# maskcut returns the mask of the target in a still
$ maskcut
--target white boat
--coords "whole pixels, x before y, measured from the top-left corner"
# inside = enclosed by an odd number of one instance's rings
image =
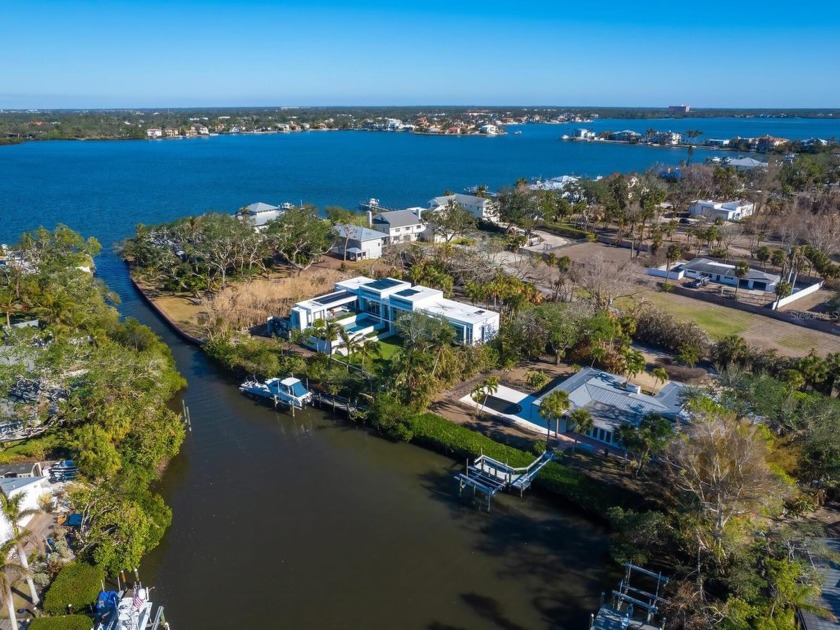
[[[239,390],[244,394],[273,400],[275,404],[280,403],[298,408],[302,408],[312,400],[312,395],[299,379],[293,377],[281,378],[271,378],[264,382],[253,380],[247,380],[240,385]]]
[[[362,211],[373,211],[382,210],[379,199],[374,198],[370,198],[366,201],[359,202],[359,206]]]
[[[94,630],[166,630],[170,627],[163,619],[163,607],[155,608],[149,597],[149,589],[138,584],[132,589],[123,591],[119,593],[113,591],[100,593],[96,608],[97,612],[97,623]]]

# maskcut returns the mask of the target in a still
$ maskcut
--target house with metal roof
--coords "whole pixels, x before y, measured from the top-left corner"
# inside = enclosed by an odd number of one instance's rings
[[[407,209],[382,212],[371,217],[370,223],[372,229],[382,232],[388,236],[387,245],[416,241],[426,228],[422,218],[423,208],[417,207]]]
[[[471,195],[456,193],[457,194],[445,195],[436,197],[428,202],[428,208],[432,212],[447,205],[451,201],[459,204],[466,210],[478,219],[485,220],[494,220],[498,218],[498,203],[493,199]]]
[[[768,164],[750,157],[744,158],[728,158],[724,160],[724,164],[728,167],[730,167],[737,171],[741,171],[752,170],[758,168],[767,168]]]
[[[380,258],[388,238],[383,232],[360,226],[347,224],[335,226],[333,230],[336,235],[336,241],[332,251],[347,260],[368,260]]]
[[[570,407],[568,411],[580,408],[586,409],[592,416],[594,427],[587,435],[593,439],[610,445],[617,444],[614,435],[617,428],[623,424],[638,425],[647,414],[658,414],[675,422],[679,419],[683,407],[682,394],[686,385],[676,382],[669,382],[655,395],[643,394],[640,387],[619,376],[589,367],[586,367],[557,385],[551,391],[565,391],[569,396]],[[531,417],[535,418],[539,417],[539,407],[543,399],[552,392],[548,392],[532,403]],[[570,428],[565,417],[559,421],[558,432],[565,434]]]
[[[720,262],[707,258],[696,258],[682,265],[685,277],[694,278],[706,278],[710,281],[730,286],[751,290],[774,292],[777,285],[782,278],[776,274],[771,274],[750,267],[746,276],[740,279],[735,274],[735,265]]]
[[[820,568],[823,572],[824,577],[820,596],[815,603],[819,606],[831,612],[836,619],[840,619],[840,565],[835,561],[822,561]],[[813,613],[800,610],[798,616],[799,626],[804,630],[837,630],[840,626],[840,622],[827,618],[818,616]],[[825,543],[833,553],[840,554],[840,539],[823,539]]]
[[[335,290],[331,293],[298,303],[291,309],[289,328],[303,331],[313,327],[319,321],[337,321],[352,336],[388,335],[396,332],[395,324],[402,314],[420,312],[446,320],[455,330],[457,343],[475,345],[489,341],[495,336],[499,328],[499,313],[472,305],[445,298],[440,290],[392,278],[374,279],[362,276],[335,283]],[[320,351],[326,352],[332,350],[321,340],[313,340],[312,344]],[[340,346],[340,339],[332,342],[333,351]]]

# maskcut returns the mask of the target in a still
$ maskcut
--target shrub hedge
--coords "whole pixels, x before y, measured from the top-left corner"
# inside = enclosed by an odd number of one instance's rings
[[[516,467],[526,466],[534,460],[534,454],[497,442],[479,433],[432,413],[424,413],[412,417],[409,423],[413,437],[412,441],[446,454],[464,458],[475,457],[482,453]],[[630,500],[639,499],[617,487],[604,483],[555,461],[545,467],[535,481],[535,485],[545,491],[572,501],[584,510],[605,518],[609,508],[617,505],[626,506]]]
[[[94,604],[99,593],[104,579],[104,572],[101,567],[79,562],[71,562],[63,567],[56,577],[46,594],[44,599],[43,610],[51,615],[59,615],[67,612],[67,606],[72,604],[74,611],[81,611]],[[91,630],[89,625],[86,630]]]
[[[43,617],[35,619],[28,625],[29,630],[91,630],[93,623],[92,619],[83,615],[66,615],[55,617]]]
[[[558,235],[576,239],[587,239],[590,232],[573,227],[567,224],[548,221],[545,221],[541,223],[540,227]]]

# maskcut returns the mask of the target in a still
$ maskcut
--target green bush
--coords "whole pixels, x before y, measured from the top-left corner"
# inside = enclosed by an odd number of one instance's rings
[[[43,617],[35,619],[28,625],[29,630],[91,630],[93,623],[92,619],[83,615],[66,615],[68,616],[48,617]]]
[[[444,453],[462,458],[472,458],[484,454],[515,467],[527,466],[535,459],[535,454],[499,443],[481,434],[431,413],[424,413],[411,418],[408,422],[414,441]],[[618,488],[600,482],[584,474],[557,462],[552,462],[541,471],[535,482],[538,487],[550,493],[572,501],[585,510],[605,517],[609,508],[618,505],[625,505],[632,497]]]
[[[563,236],[575,239],[588,239],[590,232],[576,228],[564,223],[546,221],[541,224],[541,227],[560,236]]]
[[[104,579],[104,570],[100,567],[78,562],[72,562],[63,567],[48,590],[44,599],[43,611],[55,615],[66,613],[68,604],[72,606],[75,611],[84,610],[95,602]],[[89,625],[86,630],[91,630]]]

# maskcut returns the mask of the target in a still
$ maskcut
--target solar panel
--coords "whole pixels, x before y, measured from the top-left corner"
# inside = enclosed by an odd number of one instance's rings
[[[326,306],[340,301],[344,299],[350,297],[355,297],[355,295],[347,291],[339,291],[334,293],[319,297],[314,300],[318,305]]]
[[[383,278],[375,281],[369,284],[364,287],[380,291],[403,284],[402,281],[390,278]]]
[[[395,293],[396,296],[409,297],[417,294],[422,292],[416,289],[411,288],[405,289]]]

